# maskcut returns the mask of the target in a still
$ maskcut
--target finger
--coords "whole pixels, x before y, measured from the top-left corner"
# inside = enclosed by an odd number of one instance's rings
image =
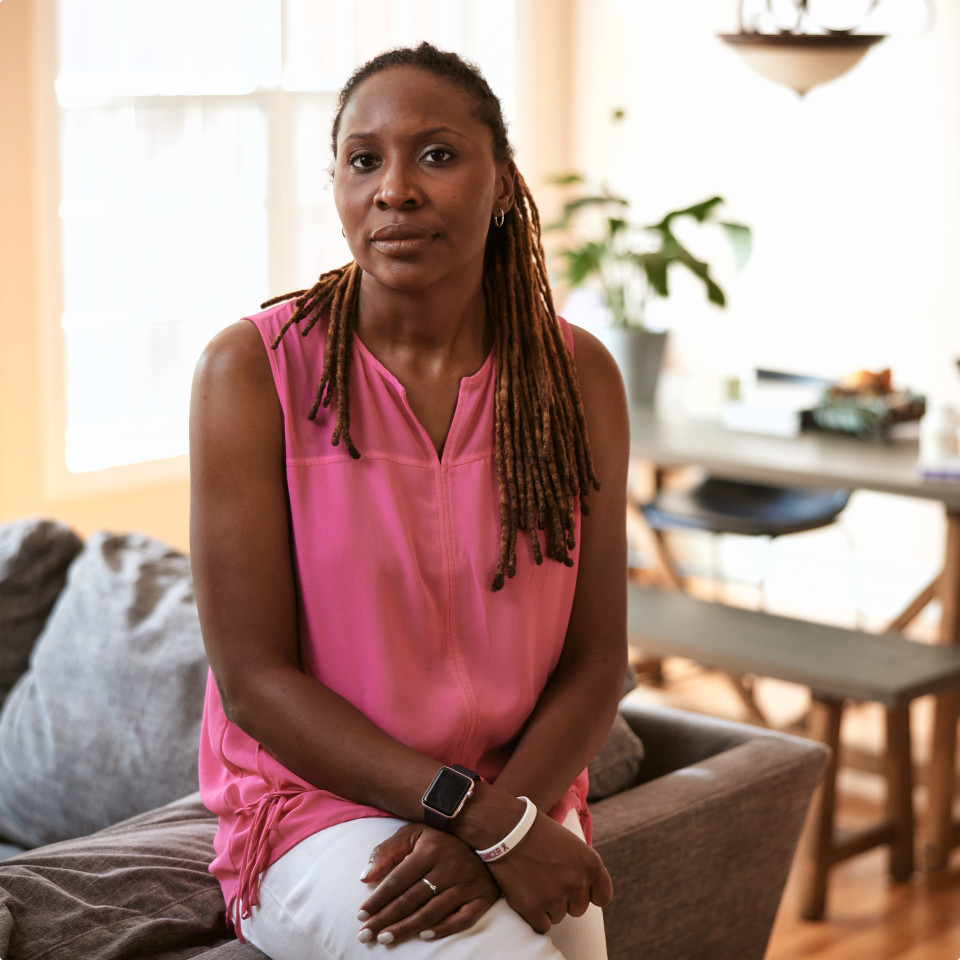
[[[533,921],[528,920],[529,924],[535,932],[546,935],[550,931],[552,924],[550,917],[545,913],[537,916]]]
[[[612,880],[606,868],[602,868],[601,872],[592,886],[591,891],[591,901],[601,907],[607,906],[613,900],[613,887]]]
[[[536,932],[542,934],[548,934],[552,925],[552,921],[547,910],[547,905],[539,898],[532,896],[517,896],[505,894],[508,905]]]
[[[590,906],[591,901],[584,897],[568,902],[567,913],[573,917],[580,917],[584,915]]]
[[[418,934],[424,929],[433,928],[459,908],[460,904],[459,895],[453,892],[434,896],[422,885],[425,894],[420,894],[415,888],[406,895],[398,898],[364,924],[362,930],[369,930],[372,936],[366,939],[376,937],[380,942],[389,943]]]
[[[360,913],[372,917],[379,914],[390,905],[405,896],[408,902],[415,901],[415,908],[420,906],[427,899],[430,892],[426,886],[421,883],[417,867],[406,863],[402,863],[394,867],[391,871],[378,885],[361,906]]]
[[[550,917],[546,912],[541,911],[531,911],[523,912],[516,910],[520,915],[535,932],[542,934],[546,934],[550,931],[552,924]]]
[[[379,882],[398,864],[411,852],[417,835],[415,831],[405,826],[392,836],[375,847],[371,853],[368,865],[361,878],[364,882],[370,883]]]
[[[416,913],[440,895],[433,894],[427,886],[420,881],[416,881],[391,896],[388,895],[384,902],[378,905],[378,901],[372,898],[366,902],[358,915],[358,919],[377,932]],[[378,888],[377,895],[381,894]]]
[[[463,905],[438,923],[430,924],[418,932],[420,938],[426,940],[441,939],[469,929],[477,923],[496,901],[495,897],[483,897],[468,902]]]

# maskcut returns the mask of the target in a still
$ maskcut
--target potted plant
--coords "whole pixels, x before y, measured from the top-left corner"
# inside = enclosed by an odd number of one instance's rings
[[[726,295],[710,274],[710,266],[695,256],[677,236],[673,226],[678,219],[689,218],[702,226],[712,222],[722,228],[731,241],[737,266],[743,266],[750,253],[751,231],[746,225],[716,219],[723,200],[719,195],[668,213],[658,223],[637,226],[629,221],[629,201],[602,186],[566,201],[560,220],[547,229],[568,231],[573,240],[562,252],[565,281],[571,289],[592,285],[609,314],[609,328],[601,336],[621,367],[631,404],[650,405],[654,399],[667,333],[647,327],[647,306],[654,297],[669,297],[669,272],[675,266],[686,269],[703,283],[708,301],[724,308]],[[574,173],[554,178],[550,181],[562,186],[585,185],[584,176]]]

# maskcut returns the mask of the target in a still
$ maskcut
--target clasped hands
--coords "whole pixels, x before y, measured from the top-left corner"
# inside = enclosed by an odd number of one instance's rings
[[[592,902],[604,907],[612,898],[612,882],[598,854],[573,833],[540,812],[534,824],[520,845],[501,859],[485,865],[462,839],[417,823],[407,824],[373,850],[364,881],[378,886],[364,902],[358,915],[361,941],[391,943],[417,936],[427,940],[449,936],[472,927],[502,894],[509,905],[538,933],[545,934],[566,915],[581,916]]]

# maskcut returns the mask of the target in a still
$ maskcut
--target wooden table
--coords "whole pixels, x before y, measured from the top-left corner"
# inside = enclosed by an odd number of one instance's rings
[[[733,432],[715,423],[684,420],[662,415],[651,409],[631,410],[631,455],[661,469],[696,465],[719,477],[750,482],[797,486],[802,485],[862,489],[941,502],[945,515],[945,540],[942,570],[885,629],[901,631],[935,598],[941,603],[940,638],[945,644],[960,645],[960,482],[925,481],[917,472],[918,446],[916,440],[899,440],[888,443],[869,442],[846,436],[809,431],[794,439]],[[960,694],[938,694],[928,772],[928,796],[923,828],[924,846],[921,860],[927,870],[944,869],[951,850],[960,840],[960,833],[952,817]],[[656,564],[667,560],[657,553],[657,538],[650,536]]]

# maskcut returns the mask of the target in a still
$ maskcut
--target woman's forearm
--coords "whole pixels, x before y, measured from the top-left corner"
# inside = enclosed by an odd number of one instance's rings
[[[495,782],[497,786],[516,796],[529,796],[543,811],[549,811],[562,797],[571,784],[587,765],[602,744],[614,719],[626,669],[626,645],[620,658],[613,652],[560,665],[541,698],[509,760]]]
[[[232,704],[227,715],[276,759],[303,780],[339,796],[415,822],[423,819],[422,797],[442,763],[392,738],[349,702],[303,673],[280,666],[254,671],[240,685],[241,694],[222,698]],[[524,806],[514,794],[499,785],[481,783],[461,814],[450,824],[450,831],[465,840],[473,849],[483,849],[499,841],[514,826]]]
[[[354,802],[364,804],[408,820],[422,819],[421,795],[440,765],[439,761],[397,741],[366,717],[358,708],[322,684],[298,670],[280,665],[257,671],[257,676],[244,681],[229,699],[221,694],[228,717],[294,774],[317,787]]]

